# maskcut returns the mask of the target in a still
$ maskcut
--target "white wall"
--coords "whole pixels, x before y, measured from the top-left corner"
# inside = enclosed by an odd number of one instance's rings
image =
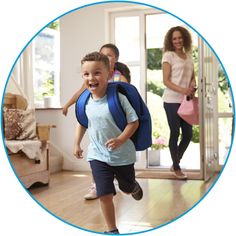
[[[65,104],[68,99],[79,89],[82,84],[82,80],[80,76],[80,61],[85,54],[99,49],[104,43],[109,43],[105,41],[105,9],[123,6],[127,4],[112,3],[107,4],[102,4],[91,6],[77,10],[64,16],[60,19],[61,43],[61,105]],[[74,106],[72,106],[69,111],[67,117],[63,116],[61,110],[57,110],[37,111],[37,122],[54,124],[58,127],[51,130],[51,142],[59,148],[64,154],[64,169],[75,170],[88,170],[90,169],[86,160],[76,160],[73,156],[73,151],[74,131],[76,124],[76,120],[74,110]],[[85,150],[88,143],[87,135],[84,140],[84,148]]]

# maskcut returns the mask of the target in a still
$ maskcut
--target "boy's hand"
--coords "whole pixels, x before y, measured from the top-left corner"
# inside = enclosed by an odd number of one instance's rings
[[[123,131],[118,137],[109,139],[105,144],[109,151],[112,150],[119,148],[122,145],[132,136],[137,129],[139,125],[139,121],[137,119],[136,121],[128,123]]]
[[[113,139],[109,139],[105,144],[108,149],[109,150],[113,150],[121,146],[123,143],[120,139],[116,138],[111,138]]]
[[[79,159],[82,159],[83,157],[82,152],[83,154],[83,151],[80,147],[76,146],[74,150],[74,156]]]
[[[62,110],[63,115],[67,116],[68,111],[68,107],[66,106],[64,106]]]

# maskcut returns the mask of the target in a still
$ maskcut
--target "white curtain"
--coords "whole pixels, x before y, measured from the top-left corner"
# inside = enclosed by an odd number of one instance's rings
[[[32,49],[33,47],[31,43],[24,51],[19,58],[14,68],[10,79],[9,84],[14,84],[19,87],[18,89],[23,92],[23,96],[27,98],[28,103],[28,107],[33,108],[34,108],[34,99],[33,78],[33,54]]]

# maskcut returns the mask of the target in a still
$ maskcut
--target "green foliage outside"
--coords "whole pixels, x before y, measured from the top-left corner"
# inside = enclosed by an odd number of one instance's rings
[[[42,75],[41,76],[43,77],[43,81],[41,85],[40,87],[39,85],[39,90],[35,93],[35,97],[37,101],[42,101],[44,96],[54,96],[54,78],[53,74],[48,72],[49,71],[44,71]]]
[[[153,49],[148,49],[147,52],[147,68],[151,70],[160,70],[161,68],[162,52],[162,50],[158,48],[151,48]]]
[[[48,75],[48,78],[44,80],[43,84],[42,85],[44,91],[42,95],[45,96],[54,96],[55,93],[54,88],[54,74],[51,74],[51,72],[49,77]],[[60,24],[59,20],[53,22],[47,26],[48,28],[53,29],[59,31],[60,29]]]
[[[232,99],[228,90],[228,87],[226,91],[222,91],[219,86],[218,91],[218,111],[221,112],[232,112],[233,108],[232,101]]]
[[[163,108],[163,102],[161,97],[162,97],[164,90],[164,85],[162,81],[161,70],[162,50],[160,49],[154,48],[152,49],[148,49],[147,52],[147,79],[148,77],[147,84],[147,102],[151,115],[152,119],[153,141],[154,143],[156,137],[160,137],[165,139],[167,145],[167,141],[169,136],[169,130],[165,112]]]
[[[53,96],[55,95],[54,86],[54,72],[52,71],[44,70],[40,70],[36,69],[36,73],[38,78],[40,78],[40,84],[38,84],[38,88],[34,95],[37,102],[38,101],[42,101],[44,96]],[[52,48],[47,47],[48,50],[44,50],[45,46],[44,49],[41,45],[40,50],[41,50],[39,53],[42,58],[39,59],[41,59],[45,62],[43,63],[52,63],[53,57],[52,59],[53,55]],[[48,28],[59,31],[60,27],[59,28],[60,25],[59,20],[57,20],[48,25],[47,28]],[[46,42],[42,42],[41,44],[44,43]],[[52,45],[50,44],[49,44],[50,46]],[[48,52],[49,50],[49,54]]]
[[[42,95],[45,96],[54,96],[54,81],[52,77],[49,78],[43,82],[42,86],[45,91]]]
[[[192,142],[197,143],[201,142],[200,141],[200,130],[199,125],[194,126],[196,125],[194,125],[192,129],[193,134],[192,135]]]
[[[225,74],[221,66],[220,67],[218,71],[218,79],[219,77],[218,84],[219,88],[223,94],[226,94],[227,90],[228,92],[229,85]]]
[[[147,68],[151,70],[160,70],[161,68],[162,55],[163,55],[162,49],[158,48],[150,48],[152,49],[147,49]],[[192,50],[192,56],[195,69],[195,72],[197,75],[198,71],[198,47],[196,46],[194,46]]]
[[[150,80],[152,81],[148,81],[147,86],[147,91],[148,91],[161,97],[162,97],[164,91],[164,87],[163,82],[159,81],[154,81]]]
[[[47,26],[48,28],[53,29],[59,31],[60,27],[60,25],[59,20],[53,22]]]
[[[198,77],[197,76],[199,71],[198,60],[198,47],[196,46],[194,46],[192,50],[192,56],[194,67],[195,77]],[[196,82],[197,80],[197,78],[196,78]]]
[[[164,111],[162,98],[158,95],[155,94],[151,92],[147,92],[147,102],[152,119],[152,124],[153,138],[155,137],[159,137],[159,136],[163,137],[167,140],[168,140],[169,134],[169,129],[166,117],[165,111]]]

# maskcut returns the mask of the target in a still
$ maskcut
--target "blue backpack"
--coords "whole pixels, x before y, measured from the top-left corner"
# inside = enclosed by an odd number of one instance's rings
[[[126,117],[119,100],[118,92],[119,92],[125,95],[136,112],[138,116],[139,120],[139,126],[138,128],[131,138],[134,144],[137,151],[141,151],[146,149],[152,145],[152,134],[151,117],[149,111],[147,107],[136,88],[132,85],[124,82],[113,82],[109,83],[108,82],[107,95],[108,106],[114,120],[119,129],[123,131],[127,124]],[[86,89],[80,96],[77,101],[75,107],[76,111],[76,116],[79,123],[83,126],[87,128],[88,126],[88,119],[85,111],[85,107],[88,100],[90,96],[90,91]]]

